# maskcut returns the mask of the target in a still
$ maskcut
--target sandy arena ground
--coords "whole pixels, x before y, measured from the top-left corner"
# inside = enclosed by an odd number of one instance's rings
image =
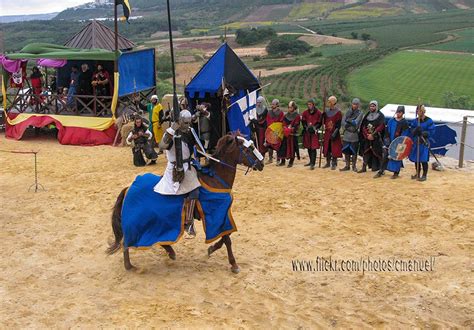
[[[428,182],[420,183],[408,179],[414,168],[410,164],[398,180],[391,180],[386,176],[378,180],[372,179],[372,173],[359,174],[317,169],[310,173],[300,160],[292,170],[268,165],[263,172],[239,173],[235,184],[233,212],[239,231],[232,235],[234,252],[242,271],[237,275],[230,273],[225,248],[208,258],[201,227],[195,240],[182,240],[175,247],[178,258],[175,262],[168,259],[161,248],[131,252],[131,260],[141,271],[128,273],[123,267],[121,254],[106,256],[104,252],[112,235],[110,224],[111,209],[120,190],[133,181],[135,176],[146,171],[162,173],[166,162],[162,156],[155,167],[134,168],[129,148],[62,146],[49,137],[19,141],[7,140],[0,134],[0,150],[38,150],[39,181],[47,190],[43,192],[27,192],[33,181],[33,156],[0,152],[0,239],[2,243],[2,267],[0,273],[0,328],[111,328],[140,327],[243,328],[272,327],[295,328],[333,327],[338,328],[473,327],[473,204],[474,172],[460,171],[430,172]],[[434,272],[295,272],[292,268],[292,259],[316,260],[317,256],[335,259],[386,258],[435,258]]]

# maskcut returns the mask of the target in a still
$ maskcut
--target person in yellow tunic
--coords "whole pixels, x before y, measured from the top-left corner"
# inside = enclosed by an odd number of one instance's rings
[[[150,99],[151,103],[148,104],[147,109],[149,116],[149,120],[152,127],[153,135],[156,144],[159,144],[163,136],[164,132],[161,126],[160,117],[164,115],[161,113],[163,110],[163,106],[159,103],[157,95],[152,95]]]

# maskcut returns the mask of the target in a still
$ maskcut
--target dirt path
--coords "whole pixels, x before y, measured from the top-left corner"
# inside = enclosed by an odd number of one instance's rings
[[[318,65],[308,65],[292,66],[276,68],[271,70],[267,69],[257,69],[253,70],[257,77],[259,73],[260,73],[262,77],[266,77],[280,74],[290,72],[300,71],[312,69],[318,67]]]
[[[144,251],[132,251],[131,259],[140,269],[138,273],[124,271],[121,255],[106,256],[104,251],[111,237],[110,216],[117,194],[139,174],[149,171],[162,174],[166,162],[161,155],[155,167],[134,168],[129,148],[63,146],[51,140],[10,141],[0,135],[0,145],[3,150],[24,150],[39,149],[39,180],[46,188],[46,192],[32,193],[27,191],[33,180],[33,162],[30,155],[0,153],[0,206],[0,239],[2,243],[2,268],[0,272],[0,323],[3,328],[221,328],[390,328],[405,327],[428,328],[472,328],[474,311],[472,303],[472,261],[474,256],[472,216],[473,206],[474,173],[449,170],[445,172],[430,172],[428,182],[420,183],[408,179],[414,168],[408,163],[399,180],[390,180],[387,176],[377,180],[372,179],[372,173],[359,174],[317,169],[311,173],[304,165],[306,158],[290,169],[267,165],[262,173],[252,172],[246,176],[239,172],[234,189],[233,213],[239,231],[232,235],[234,252],[243,272],[237,275],[230,273],[224,248],[208,259],[201,227],[195,240],[183,240],[175,246],[178,259],[171,262],[160,248]],[[316,260],[317,257],[358,261],[364,259],[418,259],[435,258],[434,272],[299,272],[293,270],[292,259]]]

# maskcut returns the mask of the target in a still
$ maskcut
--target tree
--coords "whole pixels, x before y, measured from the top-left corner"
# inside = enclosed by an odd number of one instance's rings
[[[271,55],[281,56],[290,55],[297,55],[306,53],[311,50],[311,46],[307,43],[303,41],[286,37],[285,36],[281,36],[272,39],[266,48],[267,52]]]
[[[453,92],[449,91],[445,92],[443,96],[444,100],[444,106],[448,108],[461,109],[472,109],[474,106],[474,104],[471,104],[470,96],[464,95],[458,96],[453,93]]]
[[[358,33],[356,32],[352,32],[351,35],[353,39],[358,39]]]
[[[269,40],[277,35],[275,30],[271,28],[265,28],[239,29],[236,32],[236,39],[235,39],[237,43],[244,46],[257,44],[264,41]]]
[[[369,40],[371,36],[369,35],[371,34],[363,33],[361,36],[362,39],[366,41]]]

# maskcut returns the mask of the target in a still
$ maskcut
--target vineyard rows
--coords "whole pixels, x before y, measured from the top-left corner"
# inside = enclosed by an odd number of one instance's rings
[[[335,56],[330,58],[330,62],[326,65],[317,68],[266,77],[262,79],[262,84],[271,83],[266,90],[266,93],[278,97],[282,97],[294,99],[307,99],[313,97],[321,99],[326,91],[328,95],[332,94],[337,95],[345,102],[349,100],[349,95],[347,95],[346,76],[350,71],[363,65],[374,61],[385,55],[390,53],[393,49],[385,48],[376,48],[378,49],[367,50]]]

